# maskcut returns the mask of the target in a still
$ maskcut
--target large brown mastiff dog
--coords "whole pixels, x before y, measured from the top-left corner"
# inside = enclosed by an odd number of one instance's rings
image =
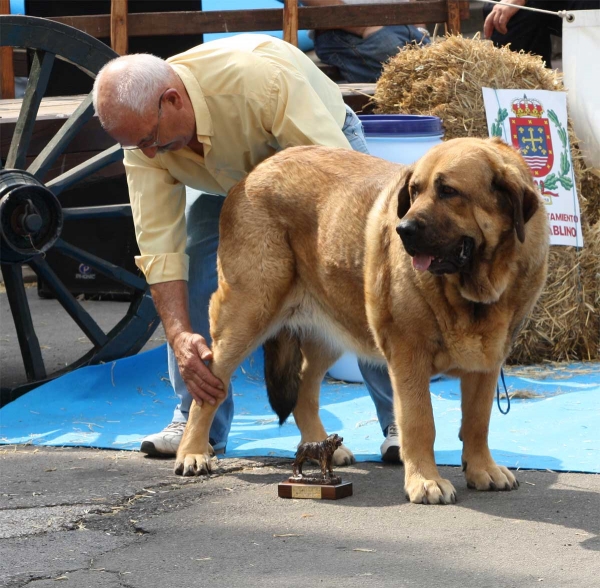
[[[393,386],[396,417],[401,433],[401,453],[405,469],[405,492],[416,503],[454,503],[455,487],[439,475],[434,459],[435,432],[429,388],[430,377],[441,372],[461,378],[463,466],[468,486],[481,490],[508,490],[518,487],[514,474],[493,461],[487,443],[490,414],[499,372],[523,320],[534,305],[545,281],[549,243],[547,216],[525,162],[517,152],[498,140],[455,139],[435,147],[410,168],[348,150],[317,147],[292,147],[268,159],[229,192],[221,214],[218,259],[219,285],[210,306],[214,374],[227,386],[235,369],[252,350],[266,341],[266,379],[271,403],[283,423],[292,410],[304,442],[324,440],[327,436],[318,414],[320,385],[324,374],[345,348],[375,362],[387,362]],[[209,430],[216,407],[194,405],[176,460],[175,472],[192,475],[210,470]],[[353,461],[352,453],[343,444],[333,457],[336,465]]]

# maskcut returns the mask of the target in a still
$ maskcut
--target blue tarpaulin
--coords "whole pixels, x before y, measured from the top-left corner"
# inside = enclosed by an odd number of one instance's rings
[[[166,351],[163,347],[104,365],[81,368],[35,389],[0,410],[0,443],[90,447],[137,450],[142,437],[158,431],[170,422],[176,400],[167,376]],[[585,363],[527,369],[506,378],[509,394],[516,393],[507,416],[493,408],[489,438],[490,447],[497,463],[513,468],[600,473],[600,364]],[[235,416],[227,447],[227,457],[258,456],[293,456],[301,436],[291,417],[282,427],[269,407],[262,377],[262,355],[258,351],[237,370],[234,381]],[[372,402],[364,385],[325,381],[321,392],[321,417],[327,432],[340,434],[359,461],[380,460],[379,447],[383,439]],[[461,444],[457,437],[461,418],[459,384],[458,380],[444,379],[430,384],[436,427],[435,453],[438,465],[460,465]]]

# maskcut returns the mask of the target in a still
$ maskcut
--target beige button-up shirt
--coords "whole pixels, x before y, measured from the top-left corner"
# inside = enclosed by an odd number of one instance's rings
[[[188,278],[188,258],[186,254],[185,186],[211,193],[224,195],[259,163],[279,150],[289,146],[314,144],[350,148],[342,129],[347,112],[338,86],[319,70],[304,53],[291,45],[271,36],[244,34],[203,44],[168,60],[184,84],[195,112],[197,138],[204,146],[204,158],[187,147],[177,151],[158,154],[152,160],[138,150],[125,152],[125,166],[140,256],[136,256],[136,263],[151,284]]]

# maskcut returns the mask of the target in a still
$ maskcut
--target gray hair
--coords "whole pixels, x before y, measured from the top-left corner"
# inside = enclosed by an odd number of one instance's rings
[[[130,54],[113,59],[103,66],[96,77],[93,87],[92,94],[94,109],[98,114],[103,127],[110,127],[112,122],[117,118],[123,109],[136,114],[142,115],[146,113],[149,108],[156,105],[159,94],[165,90],[167,86],[176,74],[169,64],[161,58],[148,54]],[[98,113],[98,100],[99,88],[106,84],[113,90],[111,104],[111,112]]]

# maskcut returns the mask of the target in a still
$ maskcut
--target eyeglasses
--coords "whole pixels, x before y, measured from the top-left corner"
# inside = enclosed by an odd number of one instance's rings
[[[155,134],[155,140],[151,144],[145,145],[141,145],[129,146],[121,145],[122,150],[139,150],[160,147],[159,136],[159,128],[162,111],[162,99],[164,95],[169,88],[168,88],[159,96],[158,107],[158,114],[157,121],[154,134]]]

